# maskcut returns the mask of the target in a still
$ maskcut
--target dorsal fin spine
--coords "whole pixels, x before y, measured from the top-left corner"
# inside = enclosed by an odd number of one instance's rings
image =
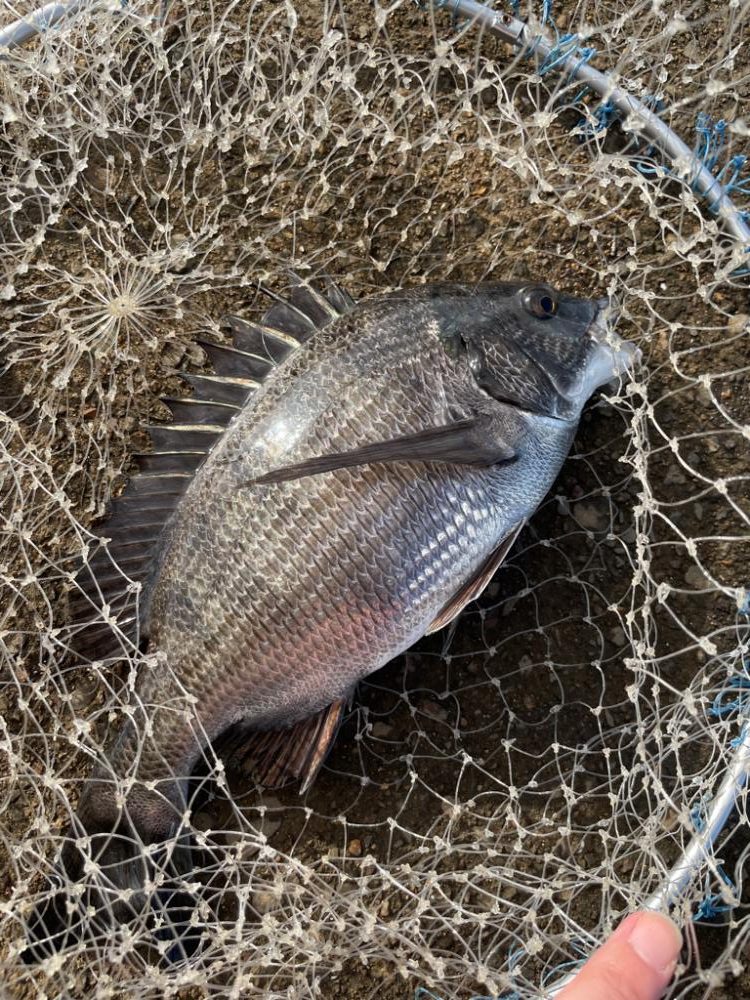
[[[215,432],[222,433],[225,428],[224,425],[216,424],[186,424],[170,423],[168,424],[145,425],[143,429],[150,433],[156,430],[167,430],[175,432]]]
[[[305,323],[314,330],[314,324],[308,315],[291,301],[273,290],[265,286],[261,286],[261,290],[268,296],[277,303],[291,310]]]
[[[246,324],[255,328],[264,336],[278,340],[291,347],[295,348],[300,346],[300,341],[288,333],[280,329],[267,326],[260,322],[253,322]],[[244,323],[239,317],[227,316],[227,323],[237,319]]]
[[[203,339],[196,339],[195,343],[204,349],[214,349],[247,358],[269,364],[268,360],[259,355],[242,350],[234,346]]]
[[[215,401],[209,404],[205,401],[198,400],[193,397],[176,397],[166,396],[161,398],[165,405],[172,407],[172,405],[186,408],[195,407],[197,411],[202,407],[209,405],[228,409],[236,412],[242,408],[237,405],[223,402]]]
[[[227,376],[221,376],[214,374],[201,374],[185,373],[184,377],[188,377],[206,382],[217,383],[227,383],[250,387],[257,387],[257,380],[245,377]]]

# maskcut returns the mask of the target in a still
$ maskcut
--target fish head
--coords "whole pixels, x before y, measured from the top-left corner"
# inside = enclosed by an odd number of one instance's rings
[[[558,419],[576,421],[586,401],[597,388],[621,376],[639,360],[640,353],[633,343],[620,338],[611,326],[616,313],[609,299],[587,299],[564,293],[543,282],[479,285],[459,328],[471,372],[479,386],[495,399],[538,414]]]

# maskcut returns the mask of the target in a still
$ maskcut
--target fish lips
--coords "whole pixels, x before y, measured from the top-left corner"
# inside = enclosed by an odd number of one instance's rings
[[[593,341],[594,349],[590,352],[584,376],[583,392],[587,398],[599,387],[616,382],[642,362],[642,353],[635,343],[622,338],[614,331],[614,324],[621,313],[618,307],[610,298],[606,297],[596,301],[597,310],[588,330],[588,336]]]

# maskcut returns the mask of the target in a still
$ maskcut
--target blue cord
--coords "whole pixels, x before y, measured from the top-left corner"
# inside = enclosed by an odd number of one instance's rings
[[[704,920],[710,920],[733,909],[732,905],[726,902],[721,893],[713,893],[708,895],[702,900],[692,918],[693,921]],[[726,873],[721,866],[717,866],[717,872],[724,883],[736,894],[736,888],[733,882]]]
[[[622,113],[610,102],[600,102],[589,114],[595,119],[592,123],[589,117],[579,119],[577,126],[581,133],[579,137],[580,141],[585,141],[587,137],[593,136],[604,132],[613,124],[622,119]],[[641,101],[651,110],[658,114],[667,108],[665,103],[659,96],[646,94]],[[573,100],[574,104],[579,103],[589,89],[584,87]],[[645,152],[654,151],[654,146],[648,146]]]
[[[733,712],[746,709],[748,704],[747,694],[727,702],[723,700],[732,690],[739,691],[750,692],[750,678],[743,676],[730,678],[726,687],[717,694],[709,712],[715,717],[721,718]]]
[[[583,955],[578,959],[574,959],[560,964],[552,969],[545,972],[542,978],[541,983],[543,990],[548,984],[556,982],[580,967],[587,956]]]
[[[689,814],[691,821],[697,832],[701,833],[705,826],[705,821],[704,817],[706,810],[706,802],[704,798],[701,798],[698,803],[692,807]]]
[[[696,153],[709,170],[713,170],[717,165],[720,154],[726,143],[726,122],[722,119],[714,122],[709,114],[701,112],[697,115],[696,126],[696,131],[699,137],[699,141]]]
[[[578,46],[579,36],[575,33],[567,33],[562,36],[558,35],[555,43],[537,70],[538,75],[543,76],[564,61],[571,55],[575,53],[579,56],[579,61],[570,69],[571,76],[581,64],[589,61],[597,53],[595,48]],[[533,46],[528,53],[533,54]]]

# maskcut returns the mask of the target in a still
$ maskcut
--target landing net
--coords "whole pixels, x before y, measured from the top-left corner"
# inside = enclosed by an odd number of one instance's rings
[[[135,2],[88,5],[0,61],[1,355],[0,362],[0,652],[0,932],[3,984],[11,997],[283,997],[404,998],[532,997],[580,960],[630,911],[650,899],[703,823],[744,730],[748,706],[749,419],[747,257],[681,175],[609,104],[557,70],[567,52],[610,73],[682,136],[741,206],[750,200],[747,108],[750,95],[750,4],[615,0],[516,4],[497,8],[549,31],[556,47],[542,63],[451,15],[412,3]],[[259,284],[282,290],[290,268],[303,275],[331,274],[355,297],[426,281],[543,278],[579,295],[612,295],[622,307],[618,331],[639,344],[645,358],[633,381],[590,405],[562,474],[487,592],[450,630],[429,638],[364,684],[327,764],[311,790],[259,791],[241,764],[206,768],[188,825],[198,845],[193,882],[199,904],[172,933],[140,913],[113,931],[93,925],[85,941],[35,967],[20,962],[30,911],[51,892],[55,856],[91,765],[129,710],[132,680],[149,656],[127,651],[116,662],[81,664],[71,657],[67,596],[78,560],[91,552],[98,521],[145,441],[140,425],[167,415],[158,397],[186,392],[178,373],[206,368],[194,337],[227,338],[223,314],[260,315]],[[676,910],[689,944],[672,996],[747,996],[748,910],[742,896],[747,817],[742,796],[737,813]],[[188,932],[203,936],[199,961],[156,961]],[[3,24],[33,9],[3,1]]]

